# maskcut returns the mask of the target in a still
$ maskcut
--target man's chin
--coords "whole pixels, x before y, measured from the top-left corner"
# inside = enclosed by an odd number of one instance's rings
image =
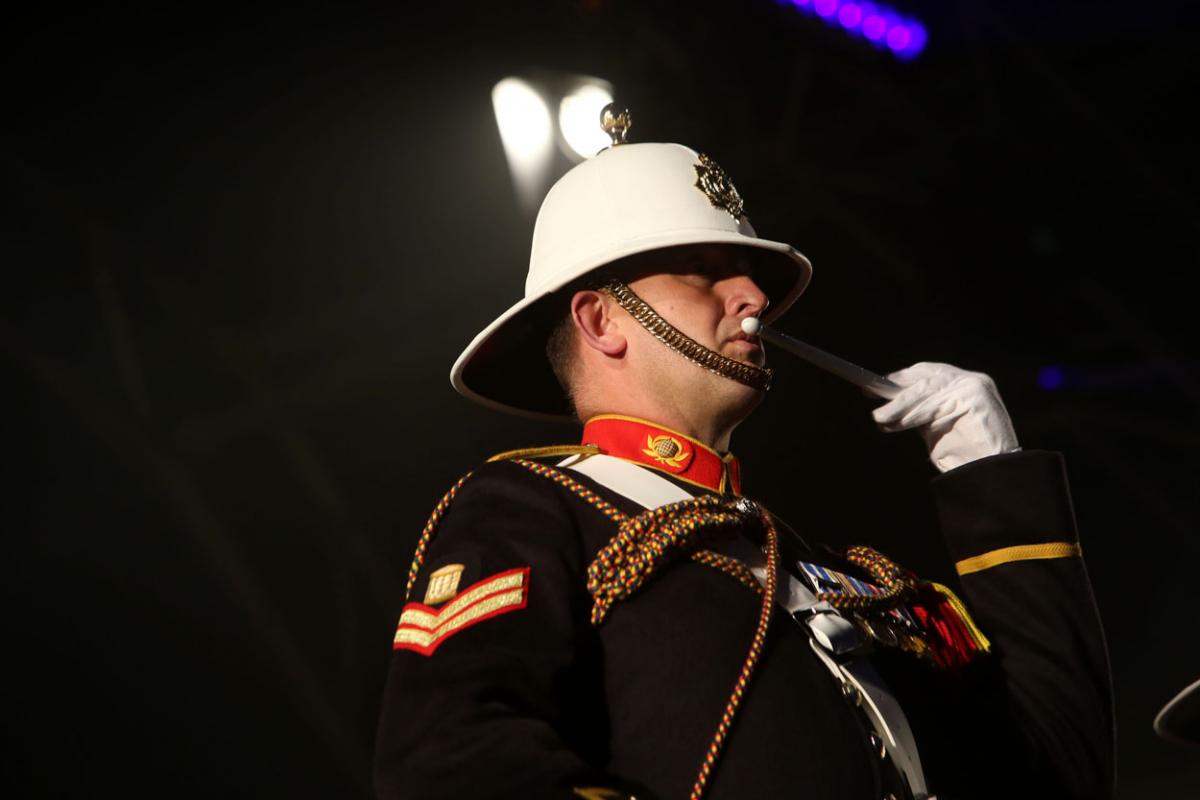
[[[766,391],[743,385],[738,384],[729,398],[727,403],[731,416],[739,420],[744,420],[756,409],[766,396]]]
[[[720,403],[731,408],[736,407],[740,408],[744,407],[747,415],[765,397],[766,391],[751,386],[725,376],[712,375],[718,382],[714,394],[714,399],[720,398]]]
[[[747,365],[759,368],[764,368],[767,360],[765,351],[758,345],[735,339],[727,343],[722,354],[731,359]]]
[[[734,359],[750,366],[760,369],[765,369],[767,362],[765,355],[761,353],[755,356]]]

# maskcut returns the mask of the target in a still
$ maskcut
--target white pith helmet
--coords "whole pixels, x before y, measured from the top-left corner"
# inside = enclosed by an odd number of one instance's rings
[[[548,336],[568,311],[569,294],[558,292],[613,261],[648,251],[690,244],[730,244],[756,249],[755,280],[771,300],[764,322],[770,322],[784,312],[804,290],[813,271],[808,260],[790,245],[758,238],[742,210],[742,201],[731,181],[711,159],[677,143],[617,144],[569,170],[547,193],[536,220],[524,297],[477,335],[451,367],[451,385],[464,396],[498,410],[537,418],[570,419],[571,408],[555,377],[545,352]]]

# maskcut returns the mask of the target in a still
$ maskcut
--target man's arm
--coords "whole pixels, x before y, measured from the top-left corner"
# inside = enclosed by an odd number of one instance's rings
[[[1114,778],[1112,689],[1104,637],[1082,559],[1062,458],[1052,452],[1022,452],[1003,402],[991,377],[944,364],[923,362],[887,376],[905,388],[872,414],[882,430],[917,430],[941,474],[933,483],[943,534],[960,576],[969,609],[993,644],[993,658],[969,672],[957,711],[990,728],[968,736],[953,762],[966,790],[986,774],[993,789],[1013,783],[1021,794],[1087,798],[1111,796]]]
[[[942,529],[951,557],[956,561],[965,598],[977,623],[991,640],[1003,690],[999,704],[1011,717],[1013,730],[1026,741],[1029,767],[1060,782],[1062,797],[1111,797],[1114,776],[1112,687],[1104,638],[1079,546],[1063,463],[1058,453],[1029,451],[979,459],[936,478],[932,482]],[[1027,787],[1034,794],[1049,787]]]
[[[589,597],[584,589],[582,554],[572,513],[552,484],[514,464],[487,464],[465,483],[436,531],[411,597],[402,613],[379,726],[376,753],[376,790],[381,800],[396,798],[624,797],[593,766],[604,757],[603,683],[597,670],[597,640],[588,622]]]

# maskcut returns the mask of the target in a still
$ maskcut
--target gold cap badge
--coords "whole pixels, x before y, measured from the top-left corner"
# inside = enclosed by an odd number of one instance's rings
[[[699,163],[694,166],[697,178],[695,186],[703,191],[713,206],[724,210],[736,220],[740,220],[744,213],[744,203],[732,181],[717,163],[707,155],[700,153]]]

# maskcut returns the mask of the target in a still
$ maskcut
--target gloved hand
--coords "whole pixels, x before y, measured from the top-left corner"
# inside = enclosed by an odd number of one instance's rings
[[[1010,419],[992,379],[987,374],[966,371],[948,364],[921,362],[908,368],[889,374],[888,378],[903,388],[895,397],[873,411],[873,417],[882,430],[890,432],[917,428],[925,442],[934,465],[943,472],[982,457],[1020,450]]]

